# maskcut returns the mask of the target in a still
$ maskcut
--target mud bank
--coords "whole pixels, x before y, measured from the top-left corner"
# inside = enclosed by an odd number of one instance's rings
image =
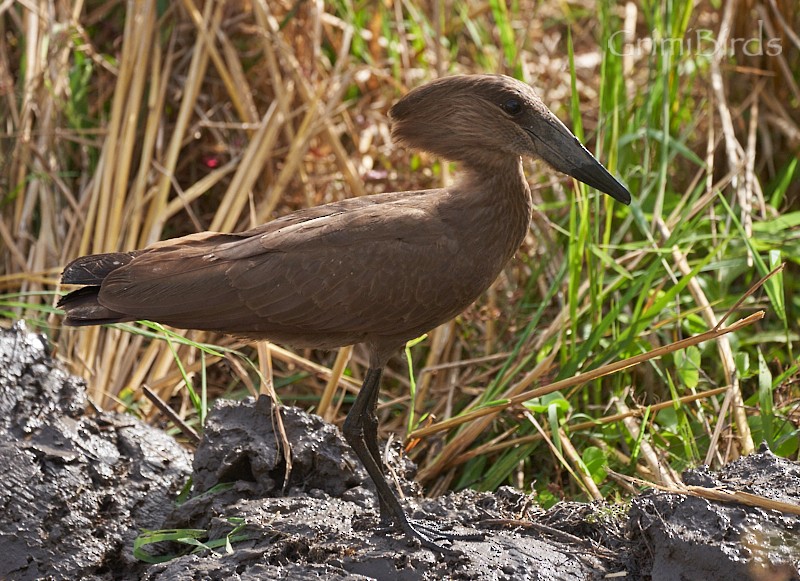
[[[461,556],[441,556],[409,545],[402,537],[378,530],[378,516],[368,478],[334,426],[295,408],[281,408],[281,416],[292,450],[290,475],[274,428],[276,411],[268,399],[218,403],[207,421],[204,438],[193,456],[167,435],[129,416],[109,413],[87,414],[83,382],[63,372],[49,356],[46,341],[18,326],[0,335],[0,579],[188,580],[193,579],[349,579],[409,580],[422,579],[560,580],[618,578],[662,581],[731,579],[776,580],[800,579],[800,516],[688,496],[649,492],[634,499],[628,508],[596,504],[563,503],[546,512],[531,507],[526,495],[506,487],[494,494],[466,491],[424,500],[410,478],[414,467],[396,456],[388,460],[405,493],[413,517],[464,532],[482,530],[485,540],[453,543]],[[702,468],[684,473],[686,484],[745,491],[800,506],[800,466],[763,450],[714,472]],[[223,540],[219,548],[181,555],[157,565],[133,558],[133,544],[142,529],[192,528],[207,531],[200,541]],[[165,541],[145,548],[152,556],[181,554],[187,546]],[[192,497],[178,505],[177,497],[191,477]]]

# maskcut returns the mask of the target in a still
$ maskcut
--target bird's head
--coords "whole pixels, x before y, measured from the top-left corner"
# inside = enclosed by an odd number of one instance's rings
[[[506,166],[510,157],[525,156],[543,160],[554,169],[573,177],[627,204],[632,200],[629,191],[607,171],[553,113],[548,109],[530,86],[513,78],[501,75],[465,75],[442,78],[412,90],[395,104],[390,111],[393,138],[399,143],[435,154],[449,160],[461,162],[476,170]]]

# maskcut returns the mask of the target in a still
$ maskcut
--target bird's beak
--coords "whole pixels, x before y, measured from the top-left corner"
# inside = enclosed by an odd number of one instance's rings
[[[525,128],[531,138],[536,155],[548,163],[551,167],[607,194],[626,205],[631,203],[631,194],[581,143],[569,129],[553,114],[547,110],[545,114],[536,115]]]

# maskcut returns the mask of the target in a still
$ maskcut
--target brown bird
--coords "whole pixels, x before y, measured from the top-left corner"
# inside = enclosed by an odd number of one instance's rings
[[[140,250],[88,256],[72,261],[63,272],[62,284],[87,285],[63,297],[58,305],[66,311],[65,325],[83,326],[147,319],[180,328],[207,330],[305,347],[329,349],[359,343],[366,345],[370,365],[360,392],[343,425],[344,435],[367,470],[377,490],[382,521],[389,521],[427,548],[446,552],[436,541],[476,537],[445,533],[409,520],[385,478],[378,444],[376,408],[381,375],[389,357],[409,341],[456,316],[478,298],[492,283],[526,237],[531,216],[531,195],[520,157],[536,158],[628,205],[631,193],[604,168],[538,97],[529,85],[502,75],[473,75],[442,78],[411,91],[390,109],[395,142],[460,164],[461,175],[454,186],[440,189],[377,194],[302,210],[242,233],[204,232],[161,242]]]

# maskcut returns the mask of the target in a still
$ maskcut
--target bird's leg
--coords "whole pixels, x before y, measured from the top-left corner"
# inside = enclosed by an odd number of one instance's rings
[[[425,547],[441,553],[455,553],[435,543],[439,539],[449,539],[478,540],[484,537],[479,534],[461,535],[441,532],[432,527],[410,521],[406,515],[397,497],[389,485],[383,473],[377,438],[377,419],[375,412],[382,368],[370,368],[354,404],[348,414],[343,426],[343,434],[366,469],[376,488],[379,499],[382,518],[388,516],[408,537],[416,539]]]
[[[367,382],[374,382],[374,388],[368,389],[368,400],[364,411],[361,415],[364,424],[363,431],[363,438],[367,448],[382,474],[386,473],[378,439],[378,429],[377,406],[382,368],[373,369],[369,368],[361,392],[367,387]],[[389,525],[392,521],[392,514],[390,508],[379,493],[380,520],[383,525]]]

